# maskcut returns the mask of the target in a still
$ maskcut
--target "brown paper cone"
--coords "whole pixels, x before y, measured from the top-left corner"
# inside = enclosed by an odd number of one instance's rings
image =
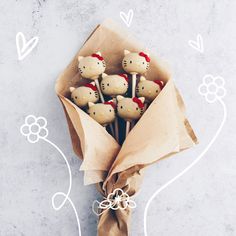
[[[185,117],[183,101],[168,73],[151,54],[151,59],[150,68],[146,75],[147,79],[151,80],[158,79],[162,80],[166,83],[164,88],[158,96],[150,105],[147,110],[128,135],[125,141],[121,147],[108,132],[68,99],[70,95],[69,90],[69,86],[75,86],[87,82],[80,78],[77,68],[77,59],[78,55],[85,56],[97,51],[101,52],[107,64],[107,68],[106,73],[111,74],[120,73],[124,73],[121,64],[124,49],[132,51],[147,51],[147,49],[139,45],[136,41],[129,33],[125,32],[112,22],[109,19],[97,27],[59,78],[56,85],[56,91],[63,105],[66,115],[73,145],[75,152],[83,161],[80,169],[85,172],[84,179],[85,184],[99,183],[99,189],[103,196],[106,196],[116,188],[128,189],[128,195],[133,196],[139,189],[142,181],[144,168],[153,163],[194,145],[197,141],[196,137],[189,123]],[[128,236],[129,228],[130,208],[124,210],[105,210],[99,219],[98,230],[98,236],[105,236],[109,231],[109,236]]]

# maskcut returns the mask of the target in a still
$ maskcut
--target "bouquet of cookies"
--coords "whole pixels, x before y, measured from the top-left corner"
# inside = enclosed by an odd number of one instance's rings
[[[144,168],[149,165],[193,146],[198,141],[185,115],[184,103],[168,72],[155,57],[139,44],[129,33],[125,32],[111,21],[107,20],[94,30],[76,55],[60,76],[56,84],[56,92],[63,105],[69,128],[74,151],[82,161],[80,169],[84,171],[84,184],[96,184],[105,200],[97,204],[97,212],[99,216],[98,231],[98,236],[109,235],[116,236],[129,234],[129,219],[135,202],[128,200],[136,194],[142,181]]]

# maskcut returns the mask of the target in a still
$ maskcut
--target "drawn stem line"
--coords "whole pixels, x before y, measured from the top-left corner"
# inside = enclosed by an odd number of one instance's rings
[[[70,199],[69,195],[71,191],[72,183],[72,176],[70,166],[67,160],[67,159],[64,154],[58,146],[46,138],[42,138],[43,140],[53,146],[61,155],[66,163],[68,169],[69,175],[69,185],[68,190],[66,194],[62,192],[56,192],[52,197],[52,205],[55,211],[56,209],[56,211],[60,210],[65,204],[67,200],[71,205],[74,211],[76,218],[78,227],[79,235],[80,236],[81,236],[81,232],[80,223],[77,211],[72,200]],[[55,205],[55,198],[58,196],[63,196],[64,198],[64,199],[60,205],[58,206]]]
[[[197,158],[188,166],[181,172],[157,190],[154,193],[150,198],[147,203],[145,207],[144,216],[144,232],[145,236],[148,236],[147,231],[147,224],[146,222],[148,209],[151,203],[156,196],[166,188],[177,180],[190,170],[193,166],[197,164],[200,160],[206,153],[210,148],[216,140],[222,129],[225,123],[227,116],[227,110],[224,102],[220,99],[218,99],[223,108],[223,118],[221,123],[217,131],[214,136],[209,143]]]

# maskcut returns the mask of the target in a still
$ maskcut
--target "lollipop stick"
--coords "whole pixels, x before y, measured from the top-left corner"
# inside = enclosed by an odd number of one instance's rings
[[[127,121],[126,124],[126,137],[127,137],[130,130],[130,121]]]
[[[118,119],[116,116],[115,121],[115,137],[117,142],[119,143],[119,130],[118,123]],[[116,105],[117,103],[116,98],[113,98],[113,101]]]
[[[113,125],[111,124],[109,124],[110,131],[112,136],[115,137]]]
[[[137,77],[136,79],[136,74],[132,74],[132,98],[135,97],[136,83]]]
[[[101,91],[98,79],[95,79],[95,83],[99,93],[100,97],[100,98],[103,104],[105,101],[103,95]]]
[[[118,123],[118,119],[116,116],[115,121],[115,137],[117,142],[119,143],[119,134]]]

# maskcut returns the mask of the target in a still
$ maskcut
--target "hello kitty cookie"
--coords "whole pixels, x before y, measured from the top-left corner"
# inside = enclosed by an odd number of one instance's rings
[[[137,96],[145,97],[145,101],[149,103],[153,101],[157,96],[163,88],[164,86],[164,82],[160,80],[153,80],[155,81],[145,80],[147,79],[143,76],[141,76],[140,79],[139,83],[137,84],[136,91]]]
[[[83,78],[86,78],[94,80],[98,78],[100,74],[101,74],[105,71],[106,67],[106,64],[100,52],[97,52],[85,57],[81,56],[78,56],[78,68],[80,73]]]
[[[149,68],[150,61],[149,54],[142,52],[131,52],[127,50],[124,50],[124,57],[122,61],[122,66],[125,71],[131,74],[144,74]]]
[[[116,115],[115,114],[115,107],[116,107],[112,100],[104,103],[99,103],[95,104],[91,102],[88,103],[89,108],[88,109],[88,114],[96,121],[103,126],[105,126],[112,123],[115,119]]]
[[[71,95],[71,99],[76,105],[80,107],[84,107],[88,105],[89,102],[93,102],[94,103],[98,101],[99,99],[99,95],[96,87],[94,82],[92,82],[87,84],[86,84],[77,88],[71,87],[70,88]]]
[[[102,75],[101,85],[101,89],[102,93],[109,96],[114,97],[118,95],[123,95],[127,92],[128,88],[128,76],[125,74],[120,74],[108,75],[104,73]]]
[[[96,52],[98,53],[93,53],[92,55],[84,57],[82,56],[78,56],[78,68],[80,73],[83,78],[94,80],[100,96],[101,101],[104,102],[104,98],[102,93],[100,87],[98,79],[100,75],[104,72],[106,68],[106,64],[100,52]]]
[[[118,104],[117,102],[117,112],[120,117],[127,121],[131,122],[132,120],[136,120],[140,118],[142,116],[144,107],[144,104],[145,98],[143,97],[136,98],[138,97],[131,98],[127,98],[119,95],[117,97]]]

